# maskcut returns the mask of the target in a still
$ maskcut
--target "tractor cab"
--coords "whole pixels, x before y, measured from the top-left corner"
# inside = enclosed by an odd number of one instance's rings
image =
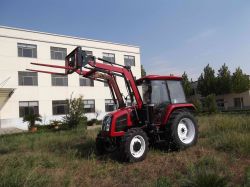
[[[181,81],[182,79],[181,77],[171,76],[163,76],[149,75],[137,80],[137,84],[138,86],[142,86],[142,91],[143,103],[149,115],[147,120],[151,122],[149,123],[157,124],[159,125],[163,123],[163,116],[165,116],[167,106],[177,104],[181,104],[186,103],[186,99],[182,85]]]

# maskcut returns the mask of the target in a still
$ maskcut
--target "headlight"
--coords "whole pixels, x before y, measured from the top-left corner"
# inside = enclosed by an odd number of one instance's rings
[[[110,115],[108,115],[104,117],[102,126],[102,130],[105,131],[109,131],[111,126],[112,118],[112,116]]]

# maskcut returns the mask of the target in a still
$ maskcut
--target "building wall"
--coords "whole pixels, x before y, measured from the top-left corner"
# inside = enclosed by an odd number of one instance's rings
[[[31,31],[0,26],[0,83],[7,79],[9,80],[1,87],[6,88],[15,88],[14,92],[7,102],[2,108],[0,112],[1,126],[2,128],[12,126],[24,129],[28,126],[22,122],[22,118],[19,118],[19,101],[39,101],[39,112],[43,118],[43,123],[47,123],[50,119],[59,119],[63,116],[52,116],[52,100],[64,100],[69,98],[73,92],[73,97],[77,97],[81,95],[86,99],[95,99],[95,109],[102,111],[100,118],[105,114],[105,99],[111,99],[110,92],[108,87],[104,87],[104,83],[95,81],[94,87],[79,87],[79,75],[75,73],[75,74],[68,75],[68,86],[64,87],[51,85],[51,75],[48,74],[38,73],[38,86],[18,86],[18,71],[24,71],[28,68],[33,69],[46,70],[51,71],[64,72],[64,70],[47,68],[46,67],[32,66],[30,62],[59,65],[64,65],[64,60],[52,60],[50,56],[50,47],[58,47],[67,48],[67,54],[77,46],[82,46],[83,51],[84,50],[92,51],[94,56],[99,57],[103,57],[103,52],[115,54],[115,62],[124,65],[124,55],[130,55],[135,57],[135,66],[131,67],[133,73],[136,78],[140,78],[141,72],[140,65],[140,51],[139,47],[94,40],[85,39],[67,36]],[[33,44],[37,45],[37,58],[18,57],[17,43]],[[127,95],[124,83],[122,79],[118,77],[118,84],[121,85],[121,92]],[[95,117],[94,113],[86,115],[90,118]]]
[[[216,96],[217,101],[219,99],[224,99],[224,107],[226,110],[235,108],[234,102],[234,98],[243,98],[243,108],[250,108],[250,90],[240,93],[234,93],[222,95]]]

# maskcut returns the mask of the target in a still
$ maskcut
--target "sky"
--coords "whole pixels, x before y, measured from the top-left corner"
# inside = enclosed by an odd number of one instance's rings
[[[89,1],[81,0],[44,0],[40,1],[36,0],[0,0],[0,25],[73,36],[114,42],[135,45],[140,47],[141,55],[141,62],[146,70],[147,74],[170,75],[168,74],[181,75],[185,71],[191,79],[196,80],[202,72],[204,67],[208,64],[214,68],[216,73],[219,68],[225,63],[229,66],[230,71],[234,72],[237,67],[241,67],[246,74],[250,74],[250,1],[246,0],[104,0],[93,0]]]

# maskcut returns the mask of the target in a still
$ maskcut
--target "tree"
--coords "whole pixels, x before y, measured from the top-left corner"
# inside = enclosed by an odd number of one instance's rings
[[[142,77],[146,76],[146,72],[142,64],[141,67],[141,77]]]
[[[214,74],[215,73],[213,69],[208,65],[204,68],[203,72],[198,79],[198,89],[202,96],[207,96],[207,95],[215,93],[216,83],[216,78]]]
[[[207,96],[206,95],[205,102],[205,107],[207,112],[209,112],[209,114],[217,112],[217,107],[215,94],[211,94]]]
[[[98,116],[103,112],[100,110],[96,109],[95,112],[96,119],[98,119]]]
[[[191,96],[192,92],[191,82],[189,81],[188,76],[185,71],[182,76],[183,80],[182,78],[182,82],[184,90],[184,91],[187,97]]]
[[[35,127],[35,122],[37,121],[42,122],[41,116],[38,114],[30,114],[23,117],[23,122],[28,122],[28,125],[29,129]]]
[[[200,78],[199,76],[197,83],[198,81],[197,86],[197,88],[198,92],[202,95],[204,95],[205,90],[204,77],[202,72],[200,76]]]
[[[224,63],[220,69],[218,71],[217,79],[216,94],[226,94],[231,92],[232,88],[232,83],[231,74],[228,68],[225,63]]]
[[[233,92],[238,93],[240,93],[250,89],[250,83],[249,76],[245,74],[243,74],[242,70],[239,66],[235,71],[232,76],[232,88]]]
[[[85,125],[84,127],[86,128],[86,123],[85,123],[87,119],[84,114],[84,106],[82,100],[82,96],[81,96],[78,98],[72,98],[72,95],[71,97],[68,101],[68,113],[63,119],[65,124],[67,124],[70,128],[74,128],[78,126],[79,125]]]
[[[202,106],[202,104],[199,97],[197,95],[193,97],[192,97],[190,101],[195,107],[196,109],[196,113],[201,113],[203,109]]]

